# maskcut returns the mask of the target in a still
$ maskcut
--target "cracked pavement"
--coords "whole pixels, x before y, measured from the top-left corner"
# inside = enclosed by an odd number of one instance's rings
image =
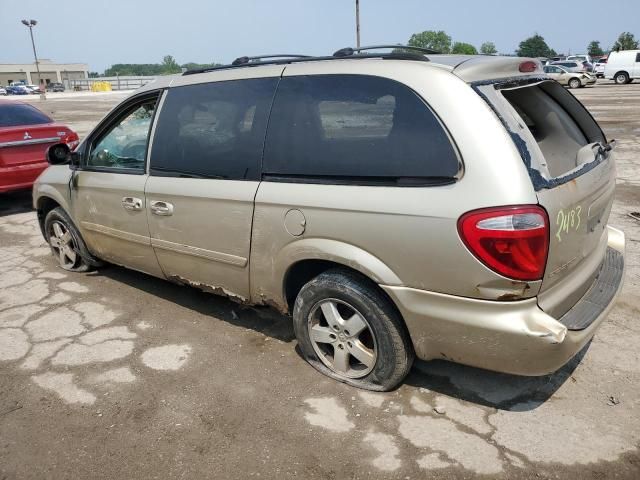
[[[493,373],[444,362],[419,363],[401,387],[390,393],[363,392],[327,379],[306,364],[296,352],[291,322],[270,309],[242,307],[222,298],[113,266],[90,273],[67,273],[58,268],[39,232],[28,192],[0,196],[0,478],[345,478],[491,478],[506,479],[533,478],[640,478],[640,324],[640,223],[627,214],[640,209],[640,84],[619,87],[608,83],[574,92],[585,103],[610,136],[620,141],[617,152],[619,181],[610,223],[624,230],[628,238],[624,293],[591,344],[566,366],[551,376],[528,378]],[[83,134],[122,96],[115,94],[47,99],[46,106],[56,119],[69,123]]]

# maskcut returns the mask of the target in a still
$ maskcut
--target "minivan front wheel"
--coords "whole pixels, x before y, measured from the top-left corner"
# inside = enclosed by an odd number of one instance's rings
[[[386,297],[366,278],[348,271],[336,269],[325,272],[308,282],[301,290],[296,300],[293,314],[294,328],[301,352],[307,361],[319,371],[335,379],[363,389],[381,391],[391,390],[404,379],[411,367],[414,355],[410,340],[399,315]]]
[[[87,262],[82,253],[87,248],[75,226],[66,213],[60,208],[54,208],[45,216],[44,228],[46,240],[49,244],[53,255],[60,267],[65,270],[77,272],[85,272],[91,270],[91,264]]]

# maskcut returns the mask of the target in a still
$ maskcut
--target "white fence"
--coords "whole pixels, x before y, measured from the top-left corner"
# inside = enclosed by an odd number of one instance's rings
[[[94,82],[110,82],[112,90],[127,90],[136,89],[156,79],[156,76],[117,76],[115,77],[104,77],[64,80],[65,86],[68,90],[79,91],[85,91],[90,90]]]

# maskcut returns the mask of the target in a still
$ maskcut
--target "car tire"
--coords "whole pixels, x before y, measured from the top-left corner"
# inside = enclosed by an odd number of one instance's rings
[[[293,312],[294,329],[300,350],[306,361],[322,373],[334,379],[362,389],[377,391],[388,391],[397,386],[408,374],[415,356],[412,344],[400,315],[390,301],[372,281],[357,273],[341,269],[332,269],[317,276],[303,286],[296,299]]]
[[[628,74],[625,72],[619,72],[615,75],[614,79],[616,84],[620,85],[628,83],[630,79]]]
[[[91,270],[95,267],[102,266],[101,262],[90,254],[82,237],[67,213],[62,208],[58,207],[53,209],[46,215],[44,223],[44,231],[45,239],[49,245],[55,258],[57,259],[59,266],[65,270],[75,272],[86,272]]]
[[[582,84],[578,78],[573,78],[569,80],[568,84],[569,88],[574,89],[579,88],[583,85]]]

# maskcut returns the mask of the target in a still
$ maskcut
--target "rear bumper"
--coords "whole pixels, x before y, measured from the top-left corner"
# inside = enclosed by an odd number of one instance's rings
[[[48,166],[48,162],[38,162],[25,165],[19,165],[7,167],[0,167],[0,193],[3,193],[20,189],[31,188],[34,182],[38,177]]]
[[[623,282],[625,237],[621,231],[608,226],[608,247],[614,251],[609,257],[617,260],[612,263],[605,259],[601,273],[587,293],[561,319],[555,319],[546,313],[538,306],[536,298],[510,302],[491,301],[459,297],[404,287],[381,286],[395,302],[404,317],[418,357],[423,360],[444,359],[485,369],[520,375],[544,375],[555,371],[564,365],[588,343],[608,314],[621,290]]]

